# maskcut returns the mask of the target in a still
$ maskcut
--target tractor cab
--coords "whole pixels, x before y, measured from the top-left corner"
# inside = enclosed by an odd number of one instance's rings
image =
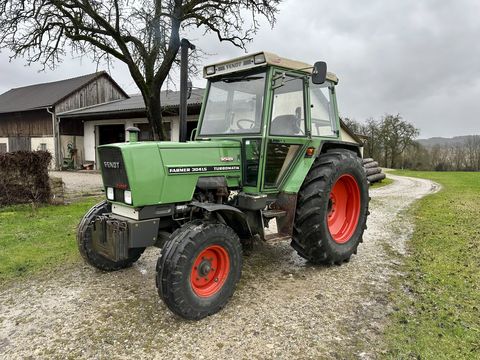
[[[293,165],[306,156],[312,156],[318,146],[320,138],[339,138],[339,121],[334,88],[339,81],[334,74],[326,72],[326,64],[319,62],[313,66],[300,62],[285,59],[270,53],[259,53],[204,67],[204,75],[208,80],[207,90],[195,140],[228,139],[236,139],[242,146],[243,187],[245,192],[274,192],[282,189],[286,178]]]

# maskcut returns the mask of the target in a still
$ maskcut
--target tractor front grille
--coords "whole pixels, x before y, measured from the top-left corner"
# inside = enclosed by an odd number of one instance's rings
[[[101,170],[104,184],[105,187],[113,187],[116,191],[120,189],[123,197],[123,191],[129,189],[128,177],[126,171],[122,154],[120,149],[115,147],[102,147],[98,149],[100,165]]]

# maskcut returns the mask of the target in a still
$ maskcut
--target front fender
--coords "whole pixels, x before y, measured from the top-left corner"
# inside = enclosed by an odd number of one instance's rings
[[[206,203],[194,201],[187,205],[189,206],[199,208],[212,213],[220,215],[220,218],[238,234],[240,238],[249,238],[253,236],[253,234],[250,225],[244,212],[235,207],[223,204],[210,203]]]

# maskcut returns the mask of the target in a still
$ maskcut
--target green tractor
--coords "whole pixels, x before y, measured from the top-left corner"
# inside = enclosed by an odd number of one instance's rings
[[[341,140],[335,89],[338,79],[333,73],[327,73],[325,62],[317,62],[314,66],[282,58],[265,51],[204,67],[204,75],[208,82],[198,126],[192,142],[137,142],[138,129],[130,127],[129,142],[102,146],[97,149],[107,199],[93,207],[84,217],[79,226],[77,237],[80,252],[88,263],[104,271],[118,270],[132,265],[148,246],[158,246],[161,250],[156,269],[156,285],[160,296],[174,313],[188,319],[200,319],[220,311],[231,297],[240,278],[242,269],[242,245],[254,238],[265,240],[272,238],[291,239],[291,244],[301,257],[314,264],[339,264],[349,261],[362,239],[368,213],[368,185],[358,145]]]

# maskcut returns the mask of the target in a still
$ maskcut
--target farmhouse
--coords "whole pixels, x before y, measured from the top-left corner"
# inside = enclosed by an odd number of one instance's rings
[[[125,141],[125,129],[131,125],[140,128],[139,141],[154,140],[147,118],[145,106],[142,95],[131,95],[128,99],[123,99],[57,114],[60,122],[75,122],[83,124],[84,148],[84,162],[96,164],[96,146],[112,143]],[[180,127],[179,114],[180,92],[167,90],[161,92],[161,98],[163,121],[170,141],[178,141]],[[201,107],[204,89],[193,89],[187,103],[188,107],[187,129],[189,135],[196,126]]]
[[[127,99],[128,96],[107,73],[103,71],[74,78],[12,89],[0,96],[0,152],[23,150],[46,150],[52,153],[56,167],[59,167],[63,158],[69,157],[69,148],[76,149],[77,156],[82,157],[84,149],[83,132],[83,122],[66,120],[60,123],[57,114],[71,110],[120,99]]]

